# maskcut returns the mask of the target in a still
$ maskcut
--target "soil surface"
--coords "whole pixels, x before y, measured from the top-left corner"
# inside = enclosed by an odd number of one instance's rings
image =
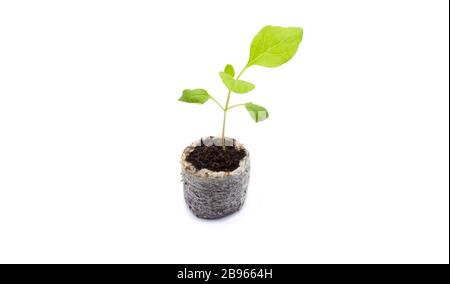
[[[218,146],[213,145],[211,146],[202,145],[194,148],[194,149],[185,159],[192,164],[198,171],[205,168],[215,172],[222,171],[230,172],[238,168],[241,159],[246,156],[246,151],[242,149],[238,149],[233,146],[226,146],[225,152],[220,145]]]

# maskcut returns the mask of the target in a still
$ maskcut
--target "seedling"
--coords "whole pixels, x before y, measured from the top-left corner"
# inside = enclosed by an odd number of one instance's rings
[[[235,76],[235,71],[232,65],[229,64],[225,66],[224,71],[219,72],[222,81],[228,90],[226,101],[224,106],[204,89],[185,89],[179,101],[190,103],[203,104],[209,100],[214,102],[223,110],[223,118],[221,139],[222,149],[225,150],[225,130],[227,114],[229,110],[239,107],[244,106],[254,121],[259,122],[268,118],[269,114],[266,108],[251,102],[239,104],[230,105],[231,93],[244,94],[249,92],[256,88],[254,84],[240,79],[244,72],[250,67],[255,65],[272,68],[280,66],[290,60],[296,53],[303,36],[303,29],[298,27],[288,27],[264,26],[253,39],[250,49],[250,55],[247,63],[243,69]]]

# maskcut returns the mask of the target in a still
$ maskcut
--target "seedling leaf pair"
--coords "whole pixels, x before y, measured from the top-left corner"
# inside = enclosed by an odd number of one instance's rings
[[[219,72],[220,78],[221,76],[222,81],[228,89],[230,91],[235,93],[242,94],[249,92],[255,88],[255,85],[249,82],[242,80],[237,80],[232,77],[229,73],[223,72]]]

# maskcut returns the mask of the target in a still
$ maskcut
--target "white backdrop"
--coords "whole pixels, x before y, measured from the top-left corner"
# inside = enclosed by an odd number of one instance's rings
[[[348,1],[180,1],[0,1],[0,262],[12,263],[217,263],[449,263],[449,1]],[[267,107],[271,116],[267,121],[255,125],[243,108],[229,113],[227,135],[236,138],[245,144],[252,156],[252,171],[247,203],[239,213],[219,221],[201,221],[188,212],[183,200],[179,160],[184,146],[202,136],[220,134],[221,114],[213,103],[197,106],[177,102],[183,88],[205,88],[222,102],[227,94],[217,73],[229,62],[239,70],[247,61],[251,39],[261,27],[267,24],[304,27],[304,38],[297,55],[287,64],[275,69],[251,67],[242,78],[257,85],[252,93],[232,98],[233,102],[253,101]]]

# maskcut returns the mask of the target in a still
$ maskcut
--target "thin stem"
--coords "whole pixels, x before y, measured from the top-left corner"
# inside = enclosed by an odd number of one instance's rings
[[[228,107],[228,110],[233,108],[246,105],[248,103],[241,103],[243,104],[238,104]]]
[[[221,140],[222,148],[225,152],[226,149],[225,144],[225,130],[226,122],[227,112],[230,108],[229,107],[229,103],[231,95],[231,91],[228,91],[226,103],[224,109],[223,107],[224,112],[222,128],[222,135]],[[238,75],[237,75],[236,79],[237,81],[248,67],[248,65],[242,69]]]
[[[210,95],[211,96],[209,96],[211,100],[212,100],[223,110],[225,110],[225,108],[214,98]]]
[[[249,66],[248,65],[244,67],[241,71],[236,78],[236,80],[238,80],[244,72]]]
[[[222,148],[224,151],[226,150],[225,145],[225,132],[226,120],[228,108],[229,100],[230,102],[231,91],[228,91],[228,93],[226,103],[224,110],[223,120],[222,129],[222,133],[221,140]]]

